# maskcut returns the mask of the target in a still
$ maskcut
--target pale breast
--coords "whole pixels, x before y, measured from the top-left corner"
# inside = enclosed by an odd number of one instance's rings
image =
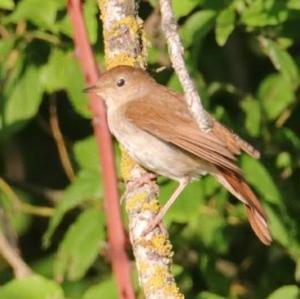
[[[175,180],[185,177],[192,179],[196,178],[200,175],[204,175],[208,172],[212,171],[212,167],[207,163],[195,157],[168,143],[163,141],[152,135],[138,128],[123,117],[121,113],[112,112],[108,111],[108,121],[111,132],[124,147],[132,158],[145,168],[160,175],[168,177]]]

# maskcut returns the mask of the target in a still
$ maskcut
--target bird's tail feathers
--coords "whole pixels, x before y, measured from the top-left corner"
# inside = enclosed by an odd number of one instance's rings
[[[242,176],[233,172],[229,170],[223,169],[219,169],[218,174],[217,172],[216,177],[221,184],[230,192],[241,201],[243,202],[246,208],[249,221],[253,230],[259,239],[266,245],[270,245],[272,241],[268,226],[265,212],[262,206],[251,189],[244,180]]]

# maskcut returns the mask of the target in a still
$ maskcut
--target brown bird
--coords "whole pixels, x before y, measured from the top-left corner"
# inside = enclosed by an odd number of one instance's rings
[[[255,195],[245,181],[241,171],[237,165],[235,156],[243,151],[255,158],[259,158],[259,153],[249,144],[217,121],[212,119],[213,125],[211,130],[207,132],[201,130],[189,111],[183,95],[175,92],[164,86],[159,84],[147,73],[140,69],[127,66],[118,66],[102,74],[97,84],[86,89],[86,91],[95,93],[105,101],[109,127],[112,133],[128,152],[131,157],[144,167],[152,172],[180,182],[178,187],[147,229],[147,233],[161,221],[164,215],[189,182],[207,174],[213,175],[222,185],[245,205],[249,221],[255,233],[264,244],[269,245],[272,241],[264,210]]]

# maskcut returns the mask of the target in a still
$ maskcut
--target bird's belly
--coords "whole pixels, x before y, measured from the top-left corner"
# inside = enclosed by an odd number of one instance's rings
[[[127,121],[123,121],[120,129],[120,122],[117,129],[113,122],[108,123],[112,132],[116,138],[124,147],[132,158],[145,168],[160,175],[162,175],[177,180],[184,177],[192,179],[196,178],[200,175],[206,174],[211,168],[208,163],[190,155],[182,150],[134,126]]]

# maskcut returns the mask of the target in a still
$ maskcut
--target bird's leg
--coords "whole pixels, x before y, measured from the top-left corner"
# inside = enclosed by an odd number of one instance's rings
[[[169,209],[173,204],[184,189],[187,185],[189,181],[188,179],[184,178],[179,181],[179,185],[168,200],[165,205],[161,208],[159,212],[150,222],[144,231],[142,235],[144,236],[153,230],[156,226],[160,224],[164,216]]]

